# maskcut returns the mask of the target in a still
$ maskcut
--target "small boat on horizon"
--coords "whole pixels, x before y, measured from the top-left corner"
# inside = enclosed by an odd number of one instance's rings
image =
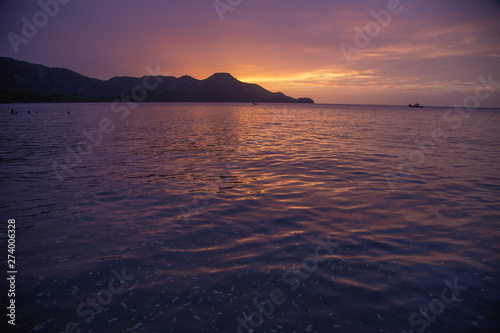
[[[408,106],[410,107],[423,108],[423,106],[418,103],[414,103],[416,104],[411,105],[413,104],[409,104]]]
[[[253,101],[253,105],[258,105],[258,103],[254,102]]]

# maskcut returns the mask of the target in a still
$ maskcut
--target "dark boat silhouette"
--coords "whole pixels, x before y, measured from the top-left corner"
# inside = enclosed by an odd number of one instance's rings
[[[410,107],[423,108],[423,106],[422,106],[418,103],[416,103],[414,104],[413,105],[411,104],[407,105]]]

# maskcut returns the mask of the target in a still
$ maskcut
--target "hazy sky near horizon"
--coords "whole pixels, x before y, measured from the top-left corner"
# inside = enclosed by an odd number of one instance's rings
[[[311,97],[318,103],[401,104],[419,102],[425,105],[448,106],[461,102],[480,85],[477,77],[492,74],[493,80],[500,83],[500,0],[401,0],[397,7],[398,0],[222,0],[218,3],[241,3],[224,12],[222,21],[211,0],[146,0],[59,0],[66,3],[43,24],[43,15],[38,14],[42,9],[37,1],[0,0],[0,55],[53,67],[65,67],[87,76],[104,79],[119,75],[138,76],[146,75],[145,67],[159,65],[162,74],[176,76],[189,75],[201,80],[216,72],[229,72],[241,81],[257,83],[272,91],[281,91],[293,97]],[[12,33],[23,36],[23,17],[33,23],[35,15],[40,26],[35,36],[27,38],[19,44],[17,54],[7,34]],[[479,106],[500,107],[500,87]],[[391,14],[379,16],[380,24],[370,12]],[[341,45],[352,52],[349,62]],[[357,32],[357,28],[364,32],[364,38]],[[48,4],[56,0],[40,0]]]

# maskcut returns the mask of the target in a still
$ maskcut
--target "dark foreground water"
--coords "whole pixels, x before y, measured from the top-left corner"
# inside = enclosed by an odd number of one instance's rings
[[[412,109],[405,107],[326,105],[165,104],[141,104],[136,109],[107,104],[15,105],[20,114],[10,115],[10,105],[0,106],[1,132],[1,241],[2,271],[7,275],[7,219],[16,220],[16,330],[6,324],[8,284],[1,284],[2,323],[12,332],[241,332],[457,332],[499,332],[500,280],[500,110],[482,109],[467,113],[449,113],[445,108]]]

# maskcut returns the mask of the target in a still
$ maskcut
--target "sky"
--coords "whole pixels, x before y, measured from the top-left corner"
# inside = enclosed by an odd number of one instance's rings
[[[499,83],[492,95],[480,102],[480,107],[500,107],[500,0],[224,0],[42,0],[38,1],[0,0],[0,55],[52,67],[65,67],[86,76],[107,80],[114,76],[147,76],[146,66],[159,67],[162,75],[182,76],[187,75],[202,80],[217,72],[228,72],[241,81],[256,83],[271,91],[280,91],[292,97],[311,97],[318,103],[403,105],[418,102],[424,105],[449,106],[461,103],[481,85],[479,76]],[[28,28],[36,23],[36,33]]]

